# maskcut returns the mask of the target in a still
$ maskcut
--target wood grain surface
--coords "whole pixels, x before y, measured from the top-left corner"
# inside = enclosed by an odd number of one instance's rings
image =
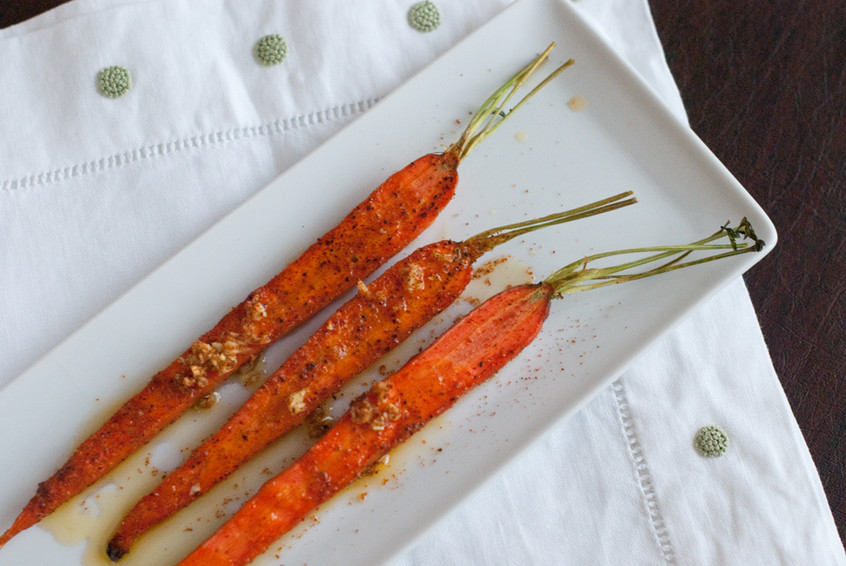
[[[781,239],[775,250],[745,277],[777,372],[816,463],[842,540],[846,540],[846,359],[844,311],[844,273],[846,269],[846,186],[846,3],[841,0],[795,0],[791,2],[752,0],[650,0],[653,16],[672,71],[680,89],[694,131],[760,203],[776,224]],[[13,25],[65,2],[61,0],[0,0],[0,28]]]

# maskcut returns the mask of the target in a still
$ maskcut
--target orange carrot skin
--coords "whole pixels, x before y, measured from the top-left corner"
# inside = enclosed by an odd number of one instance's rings
[[[185,463],[169,474],[155,490],[140,500],[121,523],[108,546],[107,553],[112,560],[118,560],[141,534],[199,497],[279,437],[294,428],[344,384],[404,340],[414,331],[455,301],[471,280],[473,262],[488,249],[485,242],[461,243],[442,241],[420,248],[394,265],[340,308],[264,383],[221,429],[193,451]]]
[[[424,155],[392,175],[344,218],[341,223],[324,235],[295,261],[226,315],[176,360],[153,377],[146,387],[123,405],[103,426],[80,445],[65,464],[51,477],[39,485],[36,493],[12,525],[0,538],[0,547],[18,533],[34,524],[105,475],[248,361],[252,359],[270,344],[307,320],[402,249],[430,224],[452,197],[458,180],[457,167],[459,159],[454,153]]]
[[[469,314],[394,374],[375,385],[352,404],[350,409],[326,435],[291,466],[264,484],[254,496],[206,541],[181,562],[179,566],[240,566],[248,563],[301,521],[318,506],[358,477],[387,452],[405,440],[430,420],[451,407],[463,394],[492,376],[535,339],[548,315],[554,290],[546,283],[514,287],[494,296]]]

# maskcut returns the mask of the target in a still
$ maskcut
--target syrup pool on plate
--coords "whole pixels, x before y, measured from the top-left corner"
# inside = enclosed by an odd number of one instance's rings
[[[39,528],[49,532],[59,544],[71,547],[82,546],[82,566],[114,566],[105,553],[107,544],[124,515],[143,497],[155,488],[167,472],[175,469],[201,440],[218,429],[245,400],[254,389],[253,384],[246,387],[235,378],[219,388],[220,399],[210,407],[202,409],[195,408],[161,434],[147,447],[135,453],[98,483],[69,501],[39,523]],[[146,533],[120,561],[121,566],[152,566],[174,564],[204,540],[252,495],[259,486],[287,465],[313,442],[304,431],[296,431],[281,440],[271,449],[253,459],[208,493],[178,513]]]

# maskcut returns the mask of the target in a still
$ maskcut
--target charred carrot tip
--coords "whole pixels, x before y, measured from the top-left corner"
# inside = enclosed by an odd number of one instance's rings
[[[112,562],[116,562],[120,560],[128,551],[128,550],[120,547],[115,544],[114,541],[110,541],[107,546],[106,553],[109,558]]]
[[[42,518],[34,515],[29,507],[26,507],[20,514],[10,528],[5,531],[0,537],[0,549],[15,536],[36,523]]]

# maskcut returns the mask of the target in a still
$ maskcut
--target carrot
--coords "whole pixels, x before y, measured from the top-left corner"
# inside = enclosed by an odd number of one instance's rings
[[[367,276],[402,249],[427,227],[453,196],[458,178],[457,167],[473,148],[488,136],[514,111],[559,73],[572,64],[572,59],[557,69],[510,109],[504,107],[548,56],[553,44],[491,95],[478,110],[459,139],[443,152],[422,156],[388,178],[336,226],[305,251],[303,255],[263,286],[254,291],[168,366],[152,377],[146,387],[125,403],[105,424],[78,447],[67,462],[37,488],[36,493],[10,527],[0,538],[0,548],[21,531],[33,525],[102,477],[157,434],[244,364],[262,352],[269,345],[294,329]]]
[[[564,267],[540,283],[517,286],[495,295],[465,317],[395,373],[374,385],[352,403],[348,411],[326,435],[289,467],[263,485],[255,495],[206,541],[181,562],[179,566],[235,566],[247,564],[334,494],[357,478],[381,457],[450,407],[464,394],[496,373],[535,339],[548,315],[552,299],[568,294],[656,274],[720,258],[758,250],[763,246],[745,220],[735,229],[724,227],[715,235],[690,245],[635,249],[595,255]],[[658,252],[648,257],[609,268],[587,268],[589,262],[612,255],[636,252]],[[671,258],[679,256],[658,267],[639,273],[620,275],[620,271]],[[682,263],[680,259],[697,250],[716,251],[716,255]],[[728,236],[731,242],[726,246],[708,243],[722,236]],[[737,242],[738,237],[753,237],[756,245],[750,246]]]
[[[361,283],[359,292],[327,320],[250,398],[223,427],[194,450],[184,464],[170,473],[155,490],[140,500],[122,521],[107,548],[107,555],[115,561],[125,554],[136,539],[147,530],[198,498],[279,437],[294,428],[343,385],[397,345],[457,299],[470,281],[474,262],[483,254],[503,243],[533,230],[594,215],[634,203],[634,199],[620,200],[632,194],[627,192],[573,210],[487,231],[461,242],[445,240],[422,247],[389,268],[385,273],[368,285]]]

